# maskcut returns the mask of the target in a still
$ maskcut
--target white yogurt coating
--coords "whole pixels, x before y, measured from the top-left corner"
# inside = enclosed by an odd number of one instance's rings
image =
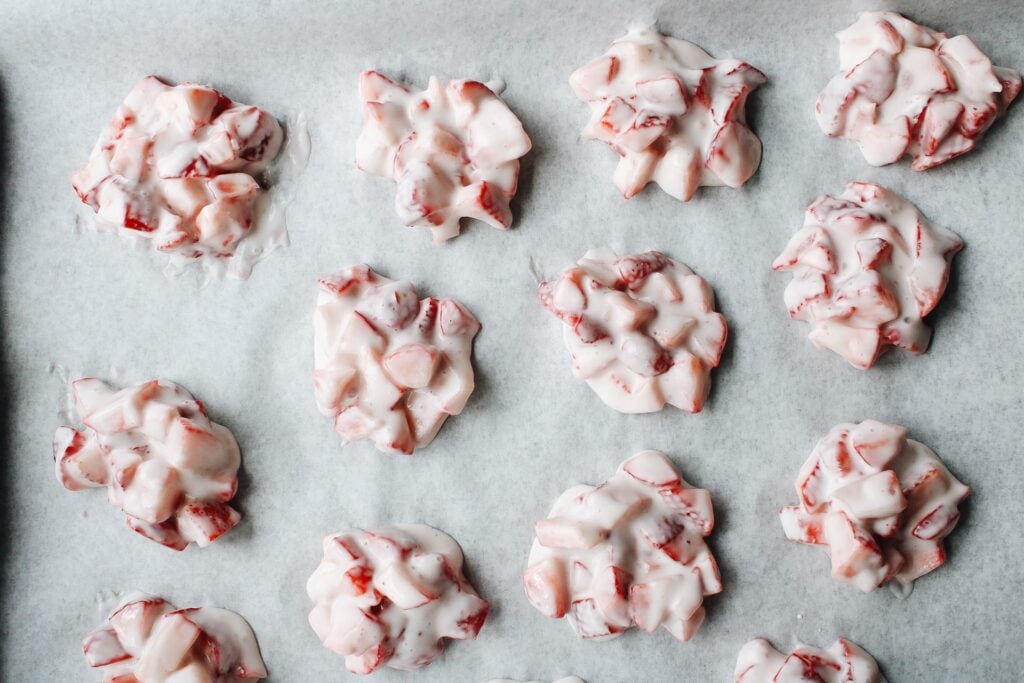
[[[555,618],[566,617],[580,638],[600,641],[615,638],[634,625],[649,633],[661,626],[682,642],[689,640],[699,628],[705,616],[703,597],[721,592],[722,586],[717,566],[705,540],[715,525],[709,492],[691,487],[681,479],[671,462],[659,451],[643,451],[626,460],[611,478],[599,486],[581,485],[568,489],[558,498],[547,519],[535,522],[536,536],[522,580],[529,600],[542,614]]]
[[[623,413],[657,412],[667,403],[691,413],[700,412],[709,393],[711,369],[718,366],[728,333],[725,318],[714,310],[714,295],[705,280],[685,266],[656,251],[620,257],[607,247],[589,250],[577,264],[566,269],[558,278],[540,283],[539,296],[544,306],[563,322],[563,339],[573,359],[573,374],[587,382],[605,404]]]
[[[830,554],[833,578],[869,592],[888,582],[898,595],[907,596],[915,579],[940,567],[947,557],[941,540],[954,530],[960,516],[958,507],[971,490],[955,478],[929,447],[908,438],[904,427],[868,420],[858,424],[844,423],[833,428],[818,444],[800,471],[796,483],[800,504],[781,508],[780,518],[785,534],[790,540],[819,546]]]
[[[70,491],[106,486],[110,503],[124,510],[128,526],[145,537],[178,551],[193,543],[204,548],[236,525],[241,515],[227,504],[236,494],[240,452],[231,431],[209,419],[202,403],[179,385],[161,379],[117,390],[98,378],[84,378],[71,383],[75,411],[84,426],[80,429],[64,425],[56,430],[53,449],[58,481]]]
[[[739,654],[734,675],[734,683],[804,683],[808,681],[816,681],[820,683],[887,683],[873,657],[851,641],[841,638],[826,649],[800,645],[788,655],[778,652],[766,639],[754,639],[744,645]]]
[[[73,174],[72,183],[81,200],[96,211],[98,222],[93,227],[149,240],[155,249],[168,255],[176,268],[197,261],[212,272],[242,278],[249,276],[254,263],[279,242],[270,230],[253,231],[263,190],[255,177],[263,173],[278,154],[284,137],[276,118],[256,107],[236,103],[210,87],[187,83],[172,87],[149,75],[132,90],[100,136],[87,164]]]
[[[264,679],[268,675],[254,634],[248,623],[235,612],[213,607],[176,608],[161,598],[136,593],[122,601],[101,626],[88,635],[82,645],[88,665],[101,670],[103,683],[237,683]]]
[[[383,666],[401,670],[414,670],[428,665],[443,653],[446,638],[462,640],[475,639],[488,614],[489,604],[479,596],[463,575],[463,554],[457,543],[445,533],[421,524],[400,524],[373,530],[349,530],[324,538],[324,558],[307,582],[307,593],[315,603],[308,620],[324,647],[345,656],[346,668],[353,673],[369,674]]]
[[[674,198],[687,202],[700,186],[741,187],[759,167],[762,149],[760,139],[747,127],[745,109],[748,95],[768,80],[762,72],[738,59],[716,60],[695,44],[647,30],[634,30],[614,42],[605,54],[574,72],[569,81],[576,95],[591,107],[591,119],[582,132],[584,138],[604,141],[621,157],[612,179],[627,200],[653,181]]]
[[[481,325],[463,306],[452,299],[419,298],[411,282],[388,280],[364,265],[356,265],[318,281],[319,293],[314,319],[315,333],[315,363],[314,380],[316,401],[322,414],[335,418],[335,430],[348,442],[369,438],[380,451],[409,454],[431,442],[448,416],[460,414],[475,386],[471,361],[472,343]]]
[[[921,355],[929,345],[931,330],[922,319],[936,307],[946,288],[952,257],[964,247],[956,233],[928,221],[914,205],[882,186],[853,180],[839,196],[824,194],[806,209],[804,224],[772,264],[773,270],[793,272],[793,278],[785,290],[785,302],[792,318],[813,324],[809,337],[816,347],[831,349],[859,369],[871,368],[881,354],[893,346]]]
[[[517,117],[488,85],[472,80],[453,80],[443,87],[437,77],[431,77],[425,90],[415,92],[375,71],[365,71],[360,78],[359,88],[365,124],[357,141],[356,162],[360,170],[397,181],[396,212],[408,227],[428,227],[436,244],[459,235],[461,218],[475,218],[503,230],[510,228],[513,218],[508,204],[518,189],[519,159],[531,149],[531,142]]]
[[[906,154],[913,156],[912,169],[924,171],[970,151],[998,116],[1002,115],[1021,91],[1021,76],[1016,70],[995,66],[966,35],[949,37],[908,20],[895,12],[863,12],[854,24],[836,34],[839,40],[840,73],[833,77],[816,101],[815,112],[821,130],[831,136],[844,136],[857,142],[867,162],[877,167],[899,161]]]

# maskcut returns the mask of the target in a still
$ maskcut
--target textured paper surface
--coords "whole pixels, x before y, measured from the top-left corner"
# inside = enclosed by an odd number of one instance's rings
[[[824,137],[813,120],[813,100],[838,66],[834,32],[852,23],[864,3],[461,2],[8,2],[0,9],[0,94],[3,173],[0,200],[3,326],[3,580],[1,678],[12,681],[92,681],[78,644],[99,619],[95,604],[102,591],[149,590],[182,605],[213,604],[239,611],[253,624],[274,682],[350,680],[341,659],[320,646],[306,622],[305,581],[320,560],[320,536],[350,526],[422,521],[451,533],[467,552],[469,578],[494,607],[478,641],[452,643],[441,660],[416,674],[375,673],[375,681],[481,681],[500,676],[548,680],[574,672],[592,683],[728,681],[741,645],[758,635],[787,650],[798,639],[824,647],[843,634],[872,652],[891,681],[1018,681],[1024,553],[1020,529],[1024,464],[1020,457],[1024,234],[1020,222],[1024,114],[1017,103],[974,153],[923,175],[902,164],[871,169],[853,143]],[[74,234],[77,200],[67,180],[133,83],[147,74],[206,83],[285,118],[307,114],[313,152],[289,210],[291,245],[265,259],[246,283],[166,279],[161,263],[107,235]],[[708,620],[691,643],[633,631],[609,643],[581,642],[565,623],[540,616],[527,602],[518,583],[533,536],[531,526],[570,484],[602,482],[629,455],[646,447],[666,451],[692,484],[711,490],[719,524],[710,542],[723,572],[725,593],[707,600]],[[120,368],[124,382],[166,376],[196,393],[242,445],[241,525],[208,549],[174,553],[131,533],[100,491],[69,494],[54,479],[49,447],[62,390],[49,363],[91,374]],[[311,383],[314,278],[361,260],[388,277],[411,279],[424,294],[457,297],[484,325],[474,350],[478,386],[464,413],[448,422],[432,446],[412,457],[384,456],[365,443],[344,447],[315,408]],[[656,20],[665,32],[696,42],[715,56],[746,58],[771,79],[751,97],[750,121],[766,148],[761,169],[743,190],[704,189],[686,206],[653,189],[625,202],[611,183],[616,156],[605,146],[578,138],[588,113],[566,84],[570,71],[599,54],[633,22]],[[806,342],[807,325],[789,321],[781,297],[789,275],[772,274],[769,263],[801,223],[805,205],[822,192],[839,192],[850,178],[882,182],[965,239],[949,291],[936,314],[933,347],[923,358],[891,353],[866,374]],[[531,268],[550,276],[601,243],[625,253],[657,248],[692,267],[712,284],[731,329],[729,342],[704,413],[615,414],[571,373],[558,322],[538,305]],[[817,439],[836,423],[871,417],[904,424],[974,490],[949,545],[950,560],[901,603],[885,589],[867,596],[829,579],[826,555],[785,541],[774,512],[796,498],[791,483]],[[474,223],[443,248],[432,245],[426,231],[403,228],[393,211],[394,184],[356,171],[352,156],[361,121],[355,83],[367,67],[424,85],[429,75],[505,80],[505,97],[532,137],[510,233]],[[898,8],[935,29],[970,35],[997,64],[1024,68],[1024,4],[981,2],[910,3]]]

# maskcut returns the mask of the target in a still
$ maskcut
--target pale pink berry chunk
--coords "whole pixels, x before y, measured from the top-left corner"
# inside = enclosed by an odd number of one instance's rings
[[[357,265],[318,281],[319,293],[314,319],[315,333],[315,397],[321,413],[334,419],[336,432],[347,442],[369,438],[380,451],[409,454],[431,442],[448,416],[460,414],[475,386],[471,361],[472,343],[481,325],[463,306],[453,299],[419,298],[412,283],[386,279],[364,265]]]
[[[240,454],[233,434],[225,427],[210,420],[202,403],[177,384],[164,380],[153,380],[119,390],[96,378],[85,378],[72,382],[74,409],[83,427],[60,426],[55,435],[53,449],[57,478],[68,491],[106,487],[109,501],[124,511],[128,526],[145,537],[177,551],[192,543],[205,547],[239,523],[241,515],[228,504],[236,493]]]
[[[309,622],[323,646],[345,657],[346,668],[353,673],[369,674],[384,666],[407,671],[427,666],[443,653],[446,638],[458,640],[475,639],[488,614],[489,603],[481,598],[463,575],[463,554],[457,543],[445,533],[424,525],[402,524],[371,530],[348,530],[326,537],[323,542],[323,560],[307,582],[307,593],[315,605],[309,615]]]
[[[536,536],[522,580],[528,600],[543,615],[554,618],[566,617],[580,638],[599,641],[614,638],[633,626],[650,633],[660,626],[684,643],[696,633],[705,617],[704,597],[721,592],[722,586],[716,562],[704,539],[712,533],[715,521],[709,492],[686,484],[667,457],[658,451],[643,451],[626,460],[612,477],[598,486],[580,485],[566,490],[556,501],[547,519],[535,523]]]
[[[724,317],[714,310],[714,295],[705,280],[685,266],[656,251],[619,257],[608,247],[591,250],[558,277],[541,283],[538,291],[542,304],[563,323],[563,339],[572,357],[574,374],[587,382],[605,404],[623,413],[659,412],[667,403],[690,413],[700,412],[709,394],[711,369],[718,366],[728,334]]]
[[[72,183],[80,199],[97,212],[96,228],[144,238],[170,258],[171,265],[179,268],[197,260],[211,272],[245,278],[255,263],[278,244],[271,231],[254,231],[263,190],[257,180],[280,151],[284,135],[279,122],[263,109],[235,102],[211,87],[188,83],[171,86],[150,75],[134,87],[101,135],[87,163],[73,174]]]
[[[393,179],[397,184],[395,209],[406,226],[429,228],[435,243],[440,243],[459,235],[461,218],[477,219],[502,230],[510,229],[513,219],[509,204],[517,190],[520,160],[532,147],[520,121],[491,86],[472,80],[453,80],[445,86],[434,76],[423,91],[412,90],[375,71],[366,71],[360,76],[359,91],[365,121],[356,148],[356,166],[367,173]]]
[[[856,23],[836,34],[840,44],[840,72],[832,78],[820,95],[814,108],[820,128],[828,135],[847,137],[857,142],[867,162],[877,167],[893,163],[910,154],[913,170],[926,170],[972,150],[985,132],[1018,96],[1022,85],[1020,72],[995,65],[964,35],[951,37],[917,24],[894,12],[875,11],[861,13]]]
[[[569,81],[577,97],[591,106],[591,119],[582,132],[584,138],[606,142],[620,157],[613,180],[626,199],[633,197],[652,181],[677,200],[689,201],[699,186],[725,186],[739,188],[755,173],[761,160],[762,144],[746,123],[745,108],[748,95],[768,80],[762,72],[740,59],[716,60],[693,43],[662,35],[651,29],[634,30],[614,42],[604,55],[573,72]]]
[[[804,683],[808,681],[816,681],[820,683],[887,683],[874,658],[859,646],[844,638],[839,639],[826,649],[800,645],[787,655],[776,650],[769,641],[759,638],[750,641],[744,645],[739,654],[734,674],[734,683]]]
[[[914,205],[882,186],[853,180],[838,196],[825,194],[815,200],[806,210],[804,223],[773,263],[773,270],[793,272],[793,279],[785,289],[785,303],[792,318],[812,323],[809,338],[816,347],[832,350],[857,368],[868,369],[892,346],[917,354],[925,353],[932,333],[923,319],[934,309],[946,290],[952,259],[964,246],[956,233],[928,221]]]
[[[112,611],[104,625],[93,631],[82,644],[88,665],[101,671],[104,683],[240,683],[265,679],[268,675],[254,634],[248,623],[235,612],[213,607],[176,608],[162,598],[135,594],[124,600]]]
[[[831,557],[832,577],[868,593],[887,583],[900,595],[908,594],[915,580],[941,566],[946,558],[942,540],[954,530],[960,516],[959,506],[971,490],[955,478],[929,447],[908,438],[906,428],[871,420],[857,424],[843,423],[833,428],[818,444],[800,471],[796,482],[799,504],[780,509],[780,520],[787,539],[824,548]]]

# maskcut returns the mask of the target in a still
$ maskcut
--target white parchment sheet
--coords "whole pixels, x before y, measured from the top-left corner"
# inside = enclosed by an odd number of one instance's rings
[[[824,137],[813,120],[813,101],[837,66],[836,32],[853,22],[859,9],[892,8],[936,29],[970,35],[997,64],[1024,69],[1024,4],[1001,1],[880,3],[555,1],[361,2],[6,0],[0,4],[0,249],[2,253],[3,403],[0,407],[3,571],[0,656],[3,681],[94,681],[78,646],[99,619],[95,604],[102,592],[138,589],[163,595],[178,605],[215,604],[238,611],[254,626],[274,683],[351,680],[340,658],[321,647],[306,622],[305,581],[319,560],[324,533],[397,521],[433,524],[454,536],[466,551],[469,577],[493,608],[477,642],[453,642],[439,662],[413,674],[382,670],[371,681],[480,682],[496,676],[549,679],[575,672],[591,683],[729,681],[739,647],[759,635],[788,650],[799,640],[824,647],[843,634],[873,653],[892,682],[1021,680],[1024,462],[1019,453],[1024,371],[1024,231],[1021,227],[1024,105],[1017,103],[974,153],[924,174],[905,164],[871,169],[853,143]],[[289,211],[291,244],[261,263],[247,283],[165,278],[162,263],[108,235],[74,232],[77,202],[68,179],[134,82],[151,72],[172,81],[202,81],[286,119],[307,116],[313,151]],[[602,482],[628,456],[645,447],[666,451],[692,484],[711,490],[718,522],[711,543],[724,575],[725,593],[707,600],[708,621],[689,644],[635,630],[610,643],[581,642],[566,623],[544,618],[527,603],[519,582],[537,520],[570,484]],[[50,446],[62,390],[49,364],[134,382],[158,376],[179,382],[205,402],[214,419],[232,428],[242,448],[241,525],[208,549],[175,553],[131,533],[102,491],[66,493],[53,476]],[[458,297],[484,325],[474,350],[478,386],[463,414],[450,420],[430,447],[412,457],[382,455],[366,442],[344,447],[314,405],[311,379],[314,278],[357,262],[415,283],[424,294]],[[806,325],[789,321],[781,298],[788,276],[771,273],[770,262],[801,223],[804,207],[821,192],[839,192],[850,178],[882,182],[965,239],[948,293],[934,316],[934,346],[922,358],[892,352],[866,374],[809,345]],[[766,150],[759,173],[742,190],[704,189],[687,205],[652,188],[624,201],[610,180],[617,157],[603,145],[579,139],[588,111],[566,84],[571,70],[597,56],[633,22],[655,21],[667,33],[696,42],[717,57],[743,57],[771,79],[750,98],[750,119]],[[709,404],[701,414],[617,415],[572,375],[559,324],[537,302],[531,265],[550,276],[602,243],[625,253],[657,248],[694,268],[713,286],[731,335]],[[867,596],[830,580],[826,554],[785,541],[775,511],[795,499],[792,481],[816,441],[835,423],[872,417],[904,424],[974,490],[949,544],[949,561],[901,603],[885,589]],[[352,157],[361,119],[356,90],[358,73],[370,67],[422,86],[430,75],[505,80],[505,97],[532,137],[510,233],[473,222],[452,242],[436,248],[425,231],[403,228],[393,210],[394,183],[356,171]]]

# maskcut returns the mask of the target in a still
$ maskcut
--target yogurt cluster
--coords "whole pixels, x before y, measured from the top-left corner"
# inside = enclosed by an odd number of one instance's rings
[[[906,154],[912,155],[914,170],[926,170],[972,150],[997,117],[1003,114],[1021,90],[1021,74],[1011,69],[995,66],[968,37],[962,35],[950,38],[892,12],[863,12],[857,22],[837,34],[840,44],[840,73],[833,77],[819,97],[815,107],[818,124],[827,135],[848,137],[857,142],[867,162],[877,167],[898,161]]]
[[[165,380],[154,380],[117,391],[100,379],[86,378],[72,382],[75,410],[84,427],[80,429],[67,426],[57,429],[53,446],[57,479],[71,492],[94,487],[106,487],[109,501],[123,510],[129,527],[145,537],[179,551],[193,542],[204,548],[240,522],[240,514],[227,504],[236,493],[240,453],[231,431],[209,419],[202,403],[181,387]]]
[[[315,315],[315,396],[321,413],[335,418],[335,429],[347,442],[368,438],[382,451],[408,454],[430,443],[448,416],[460,414],[475,386],[471,360],[472,340],[481,327],[474,317],[455,300],[428,298],[420,300],[413,285],[406,281],[393,281],[380,276],[363,264],[319,280],[319,293]]]
[[[547,519],[535,523],[536,537],[522,581],[529,601],[542,613],[553,618],[565,617],[581,638],[599,640],[615,638],[634,625],[649,633],[661,626],[682,642],[692,638],[704,619],[703,597],[721,592],[722,586],[716,562],[704,540],[715,526],[709,492],[691,487],[683,481],[669,460],[659,451],[643,451],[625,461],[611,478],[599,486],[580,485],[568,489],[558,498]]]
[[[572,356],[574,375],[585,380],[606,404],[623,413],[656,412],[668,403],[688,412],[700,412],[709,393],[711,369],[718,365],[727,335],[726,319],[714,310],[714,296],[703,278],[658,251],[620,257],[607,247],[588,251],[576,265],[568,268],[556,279],[540,283],[539,294],[543,305],[563,322],[563,339]]]
[[[444,533],[425,525],[397,525],[375,530],[351,530],[324,538],[324,558],[308,581],[306,591],[315,604],[309,615],[309,623],[325,647],[344,656],[347,669],[353,673],[368,674],[383,666],[403,670],[413,670],[429,664],[443,653],[446,638],[463,640],[476,638],[488,614],[488,602],[480,598],[462,574],[463,554],[456,542]]]
[[[922,319],[934,309],[946,289],[952,258],[964,245],[956,234],[925,219],[914,205],[889,190],[873,183],[849,182],[840,196],[822,195],[807,208],[803,227],[793,236],[780,256],[772,263],[775,270],[793,272],[793,278],[785,290],[785,302],[792,318],[813,324],[809,337],[816,346],[833,350],[857,368],[867,369],[892,345],[916,354],[926,351],[932,332]]]
[[[276,119],[262,109],[237,103],[212,88],[189,83],[172,87],[149,75],[133,89],[100,136],[87,164],[73,174],[72,183],[81,200],[95,210],[100,221],[124,234],[133,234],[149,240],[157,250],[168,254],[174,264],[181,265],[196,260],[227,260],[232,274],[244,278],[269,244],[249,243],[261,188],[255,177],[267,169],[281,148],[284,133]]]
[[[407,226],[429,228],[437,244],[459,235],[461,218],[475,218],[500,229],[508,229],[513,221],[509,203],[518,188],[519,159],[531,149],[531,142],[517,117],[488,85],[472,80],[454,80],[444,86],[433,76],[424,91],[412,91],[374,70],[362,73],[359,86],[365,124],[357,142],[356,165],[365,172],[394,179],[398,185],[395,204],[397,213]]]
[[[767,81],[764,74],[741,59],[716,60],[696,45],[649,30],[632,31],[612,44],[605,54],[574,72],[569,81],[576,95],[591,107],[591,118],[581,135],[607,143],[621,157],[612,179],[627,199],[636,195],[652,180],[676,200],[689,201],[699,186],[742,186],[760,166],[762,143],[746,124],[745,107],[748,94]]]
[[[800,471],[796,484],[800,504],[781,508],[780,519],[786,536],[791,540],[823,547],[831,556],[833,578],[869,592],[890,581],[899,593],[908,593],[914,580],[942,565],[946,558],[942,540],[954,529],[960,517],[958,505],[969,493],[969,488],[958,481],[928,447],[908,438],[906,428],[868,419],[860,424],[841,424],[833,428],[818,444]]]
[[[264,679],[268,675],[252,630],[242,617],[233,612],[219,608],[205,607],[177,609],[162,598],[136,595],[123,601],[110,615],[104,625],[89,634],[82,645],[88,665],[102,671],[104,683],[237,683]]]
[[[841,637],[827,649],[801,645],[787,655],[777,651],[766,639],[756,639],[749,642],[740,650],[734,675],[734,683],[804,683],[808,681],[818,681],[822,683],[886,683],[873,657],[854,643]]]

